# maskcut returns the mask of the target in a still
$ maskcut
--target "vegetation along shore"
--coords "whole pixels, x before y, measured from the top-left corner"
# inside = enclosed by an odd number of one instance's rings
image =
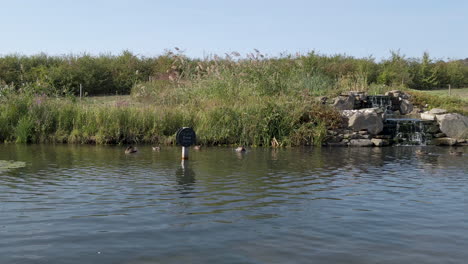
[[[314,53],[268,57],[256,51],[243,57],[235,53],[201,59],[191,59],[176,51],[152,58],[138,57],[127,51],[117,56],[108,55],[94,56],[86,55],[50,56],[43,54],[32,56],[10,55],[0,57],[0,142],[33,143],[60,143],[131,144],[146,143],[175,144],[174,135],[178,128],[185,126],[193,127],[197,133],[199,143],[203,145],[223,145],[268,146],[272,144],[284,146],[321,145],[327,136],[327,131],[342,126],[342,118],[339,112],[331,106],[320,102],[322,96],[333,97],[349,91],[364,91],[370,94],[382,94],[391,89],[403,90],[411,95],[413,104],[430,108],[441,108],[466,115],[468,111],[467,89],[468,85],[468,60],[433,60],[426,53],[420,58],[406,58],[397,52],[392,52],[389,58],[378,62],[372,58],[355,58],[343,55],[327,56]],[[432,90],[439,88],[445,88],[452,87],[452,97]],[[83,97],[79,98],[81,84]]]

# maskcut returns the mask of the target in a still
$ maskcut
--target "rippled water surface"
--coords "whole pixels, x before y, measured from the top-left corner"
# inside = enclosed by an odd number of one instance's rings
[[[365,148],[302,148],[286,150],[253,149],[241,155],[228,148],[207,148],[200,151],[191,151],[191,160],[185,164],[180,163],[180,148],[164,148],[159,152],[152,152],[150,146],[140,146],[140,153],[125,156],[123,147],[16,145],[0,145],[0,160],[25,161],[26,168],[0,169],[0,263],[258,263],[464,263],[468,257],[468,148],[462,149],[466,156],[450,156],[448,148],[426,148],[433,154],[417,156],[414,147]]]

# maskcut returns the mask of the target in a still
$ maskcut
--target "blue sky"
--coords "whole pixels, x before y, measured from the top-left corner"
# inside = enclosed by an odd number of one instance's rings
[[[468,57],[468,1],[458,0],[433,1],[407,0],[331,0],[323,1],[309,0],[257,1],[253,0],[219,1],[194,1],[97,0],[29,0],[0,0],[0,56],[11,53],[32,54],[43,52],[55,55],[87,52],[92,54],[107,53],[117,54],[126,49],[143,56],[152,56],[162,54],[164,50],[179,46],[188,55],[194,57],[235,51],[245,54],[255,48],[271,56],[276,56],[283,52],[288,53],[315,51],[324,54],[344,54],[360,57],[374,56],[377,60],[388,56],[390,50],[397,50],[409,57],[420,57],[425,50],[433,57],[458,59]]]

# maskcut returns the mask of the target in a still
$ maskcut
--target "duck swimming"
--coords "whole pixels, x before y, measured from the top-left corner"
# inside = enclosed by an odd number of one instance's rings
[[[136,147],[130,146],[125,149],[125,154],[132,154],[137,152],[138,151]]]
[[[451,155],[458,156],[462,156],[465,154],[461,151],[450,151],[449,154]]]
[[[426,155],[431,154],[429,152],[421,150],[417,150],[415,151],[416,155]]]
[[[201,150],[202,146],[200,145],[196,145],[192,148],[194,148],[194,150]]]
[[[154,151],[160,151],[161,147],[160,149],[160,146],[153,146],[152,149]]]
[[[236,148],[235,151],[238,152],[244,152],[247,150],[243,147],[245,146],[240,146]]]

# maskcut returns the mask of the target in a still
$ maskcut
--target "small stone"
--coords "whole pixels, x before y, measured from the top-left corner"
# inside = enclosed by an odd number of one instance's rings
[[[433,135],[435,136],[433,137],[437,138],[441,138],[446,137],[446,134],[444,133],[438,133]]]
[[[348,142],[342,141],[341,142],[331,143],[327,143],[327,146],[336,147],[344,147],[348,145]]]
[[[365,135],[369,134],[367,130],[361,130],[357,132],[362,135]]]
[[[432,109],[429,112],[429,114],[437,115],[441,114],[445,114],[449,112],[448,111],[444,109],[436,108]]]
[[[452,138],[445,137],[441,138],[436,138],[432,140],[432,144],[439,146],[453,146],[457,144],[458,143],[456,139]]]
[[[423,112],[425,113],[421,113],[420,118],[424,120],[428,120],[432,121],[435,120],[436,117],[435,114],[432,114],[428,112]]]
[[[378,135],[374,136],[374,138],[379,139],[391,139],[391,135]]]
[[[368,147],[373,146],[373,144],[371,140],[369,139],[353,139],[349,141],[349,146],[364,147]]]

